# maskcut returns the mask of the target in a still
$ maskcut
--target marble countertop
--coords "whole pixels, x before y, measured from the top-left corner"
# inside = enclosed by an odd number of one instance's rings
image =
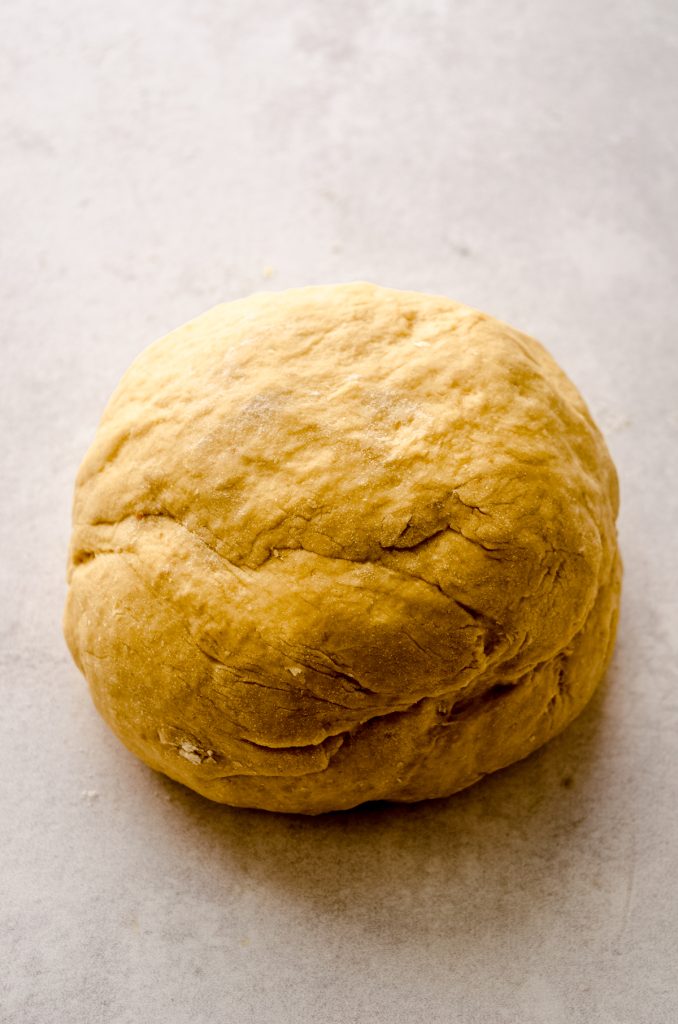
[[[1,727],[0,1020],[5,1024],[267,1023],[672,1024],[678,1017],[678,815],[678,481],[677,349],[678,8],[669,0],[592,4],[583,0],[292,2],[9,0],[0,37],[2,231],[0,416],[2,424]],[[101,723],[62,641],[60,628],[72,481],[106,399],[129,362],[147,343],[216,302],[259,290],[353,279],[444,293],[503,318],[543,340],[578,385],[606,433],[622,482],[620,530],[626,573],[618,646],[605,684],[581,719],[540,753],[448,801],[303,819],[215,807],[136,763]]]

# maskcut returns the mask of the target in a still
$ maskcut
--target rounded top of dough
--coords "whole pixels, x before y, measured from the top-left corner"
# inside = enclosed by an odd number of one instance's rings
[[[357,283],[258,295],[214,308],[149,347],[130,367],[112,397],[77,478],[70,577],[80,612],[97,604],[98,656],[125,663],[120,685],[143,665],[161,660],[181,635],[181,664],[192,658],[199,668],[181,670],[193,683],[170,682],[171,656],[162,680],[165,696],[138,712],[162,748],[174,748],[194,770],[221,768],[250,762],[231,752],[243,743],[273,755],[271,775],[256,761],[250,776],[288,777],[278,766],[297,749],[331,751],[374,719],[407,712],[422,701],[476,700],[499,685],[508,687],[569,649],[583,629],[616,560],[617,477],[603,441],[576,389],[539,343],[487,315],[444,298]],[[150,617],[145,635],[123,641],[134,588],[141,578]],[[110,689],[100,704],[128,744],[154,763],[143,743],[124,735],[130,712],[114,712]],[[93,600],[94,577],[119,604],[117,621]],[[69,641],[82,665],[85,627],[67,626]]]

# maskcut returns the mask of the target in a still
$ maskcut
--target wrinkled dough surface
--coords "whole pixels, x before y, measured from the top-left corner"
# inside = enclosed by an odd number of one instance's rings
[[[100,711],[126,745],[150,765],[217,801],[311,814],[374,799],[412,800],[450,793],[527,754],[563,728],[584,706],[607,665],[616,627],[621,573],[616,541],[617,479],[607,449],[577,391],[538,342],[491,318],[447,299],[354,284],[262,295],[217,307],[152,345],[136,360],[113,395],[77,479],[64,632]]]

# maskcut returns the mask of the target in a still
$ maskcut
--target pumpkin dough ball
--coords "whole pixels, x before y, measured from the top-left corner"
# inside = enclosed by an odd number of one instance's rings
[[[64,634],[98,709],[125,745],[146,763],[216,802],[281,811],[318,813],[374,800],[412,801],[450,794],[527,755],[565,727],[586,705],[611,656],[619,603],[620,569],[616,538],[618,478],[603,440],[577,390],[539,343],[487,315],[447,299],[360,283],[265,294],[218,306],[152,345],[131,365],[111,399],[77,477]]]

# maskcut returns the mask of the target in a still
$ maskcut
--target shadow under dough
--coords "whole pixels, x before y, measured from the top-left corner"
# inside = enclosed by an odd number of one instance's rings
[[[285,890],[286,896],[329,922],[340,916],[352,927],[369,934],[387,932],[393,942],[432,934],[465,943],[480,929],[508,929],[517,938],[522,929],[530,929],[548,901],[566,901],[568,886],[576,884],[586,866],[596,804],[595,779],[605,721],[605,700],[616,673],[614,663],[584,713],[558,737],[526,759],[449,798],[408,805],[370,803],[353,810],[310,817],[231,808],[215,804],[159,775],[158,784],[165,787],[187,831],[197,832],[215,854],[213,874],[217,899],[221,871],[226,892],[235,875],[260,892]]]

